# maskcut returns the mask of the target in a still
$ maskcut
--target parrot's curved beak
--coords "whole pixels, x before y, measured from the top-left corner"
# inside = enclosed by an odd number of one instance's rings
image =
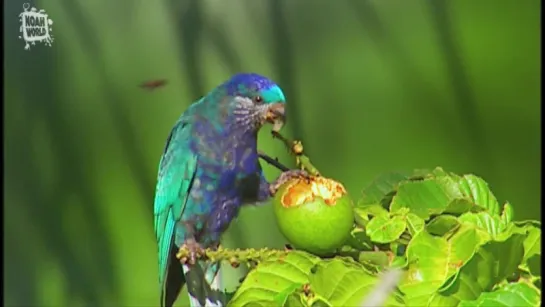
[[[273,124],[273,131],[277,132],[281,131],[280,130],[283,126],[285,122],[285,104],[283,103],[272,103],[268,108],[265,115],[265,120],[270,123]]]

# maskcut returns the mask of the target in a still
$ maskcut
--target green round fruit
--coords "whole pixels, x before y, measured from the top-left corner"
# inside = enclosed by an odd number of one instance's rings
[[[294,247],[304,250],[317,255],[326,255],[341,247],[349,236],[354,222],[353,204],[342,184],[331,179],[320,177],[311,177],[310,180],[306,178],[293,179],[281,186],[274,198],[273,204],[277,222],[282,233]]]

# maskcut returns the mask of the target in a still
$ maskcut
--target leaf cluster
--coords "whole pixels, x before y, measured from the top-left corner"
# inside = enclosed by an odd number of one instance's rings
[[[383,306],[539,306],[541,299],[541,224],[537,221],[514,221],[514,207],[508,203],[501,205],[482,178],[470,174],[461,176],[437,168],[431,171],[416,171],[410,174],[392,173],[381,175],[365,188],[354,209],[356,214],[355,226],[348,241],[333,257],[323,258],[301,251],[275,254],[263,260],[250,271],[229,302],[227,306],[362,306],[368,297],[379,295],[381,279],[385,270],[399,269],[403,272],[394,290],[383,294]]]

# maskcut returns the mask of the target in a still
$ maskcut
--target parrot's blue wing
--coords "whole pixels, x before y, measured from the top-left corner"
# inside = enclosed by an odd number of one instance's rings
[[[159,251],[159,279],[162,293],[165,291],[170,255],[173,242],[176,224],[179,221],[186,206],[187,198],[197,166],[197,155],[192,152],[190,148],[190,124],[182,118],[176,124],[172,130],[167,142],[159,167],[158,180],[156,188],[156,193],[154,202],[155,230]]]

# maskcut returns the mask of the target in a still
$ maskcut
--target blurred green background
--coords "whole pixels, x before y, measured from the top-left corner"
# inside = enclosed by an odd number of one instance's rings
[[[5,83],[5,227],[4,289],[6,306],[155,306],[158,302],[156,245],[153,230],[152,208],[157,166],[167,136],[175,120],[191,102],[236,72],[251,71],[269,76],[282,86],[289,100],[288,134],[302,139],[315,165],[325,174],[343,181],[354,196],[380,172],[440,166],[455,172],[472,172],[487,179],[498,198],[513,203],[518,220],[540,216],[540,2],[536,0],[379,1],[351,0],[239,0],[235,1],[201,0],[154,1],[134,0],[48,0],[30,4],[45,10],[53,21],[54,44],[50,47],[39,44],[26,51],[18,34],[23,1],[4,1]],[[225,237],[225,245],[243,247],[281,246],[284,242],[276,227],[270,206],[246,208]],[[271,140],[266,129],[260,137],[260,148],[292,164],[280,143]],[[137,87],[142,81],[166,77],[170,84],[151,93]],[[267,176],[272,180],[279,172],[267,166]],[[226,276],[232,286],[237,283],[236,272]],[[188,304],[184,296],[177,306]]]

